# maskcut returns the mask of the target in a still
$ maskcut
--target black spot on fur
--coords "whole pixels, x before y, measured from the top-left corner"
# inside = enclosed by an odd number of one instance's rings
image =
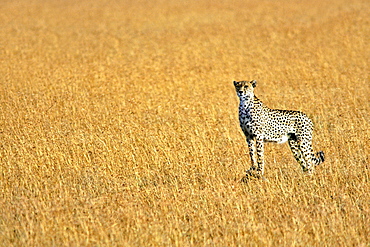
[[[295,133],[289,133],[288,135],[290,140],[297,141],[297,137]]]

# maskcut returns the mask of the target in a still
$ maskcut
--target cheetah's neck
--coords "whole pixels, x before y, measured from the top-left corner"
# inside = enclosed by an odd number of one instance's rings
[[[240,109],[247,110],[247,111],[251,111],[256,108],[262,107],[263,104],[262,103],[255,95],[253,98],[241,98],[240,101]]]

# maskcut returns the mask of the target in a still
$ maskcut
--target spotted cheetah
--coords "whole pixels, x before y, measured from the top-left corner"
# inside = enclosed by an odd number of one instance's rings
[[[233,81],[236,91],[240,100],[239,111],[239,116],[240,126],[246,137],[252,162],[252,166],[247,170],[245,179],[252,177],[263,178],[264,170],[264,142],[272,142],[283,143],[287,141],[295,158],[304,171],[311,174],[316,166],[324,162],[324,152],[321,151],[314,154],[312,147],[312,142],[313,124],[309,117],[303,113],[298,111],[271,109],[265,106],[254,94],[254,89],[258,81],[252,81]]]

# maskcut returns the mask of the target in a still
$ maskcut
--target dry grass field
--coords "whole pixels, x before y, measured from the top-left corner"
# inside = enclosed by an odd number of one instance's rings
[[[0,9],[0,246],[366,246],[370,246],[370,82],[369,78],[370,42],[370,4],[368,0],[278,0],[199,0],[138,0],[75,1],[71,0],[4,0]],[[232,80],[258,80],[256,94],[269,107],[304,111],[315,122],[314,149],[326,152],[326,159],[313,176],[304,175],[287,145],[266,144],[266,181],[253,180],[248,183],[239,182],[251,164],[246,144],[238,122],[238,102]]]

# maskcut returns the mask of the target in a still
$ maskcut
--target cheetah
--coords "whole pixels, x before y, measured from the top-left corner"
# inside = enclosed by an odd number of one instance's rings
[[[314,170],[314,167],[324,162],[324,152],[321,151],[314,154],[312,146],[313,123],[307,115],[298,111],[271,109],[264,105],[254,94],[254,89],[257,85],[257,81],[254,80],[250,81],[233,81],[236,91],[240,100],[239,111],[239,116],[240,126],[246,137],[252,164],[249,170],[246,171],[246,175],[242,180],[248,179],[252,177],[264,179],[264,142],[269,142],[284,143],[288,141],[291,150],[295,158],[305,172],[312,174]]]

